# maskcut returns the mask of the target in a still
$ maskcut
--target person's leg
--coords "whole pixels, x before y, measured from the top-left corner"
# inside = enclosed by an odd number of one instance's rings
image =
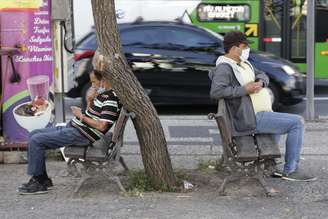
[[[38,129],[34,130],[29,133],[29,139],[31,139],[33,135],[41,133],[54,132],[58,130],[56,127],[49,127],[51,128],[46,128]],[[29,158],[29,146],[27,149],[27,161]]]
[[[46,149],[53,149],[73,144],[74,145],[82,145],[89,144],[89,140],[80,134],[78,130],[74,128],[70,127],[56,127],[56,129],[49,132],[46,131],[35,133],[32,135],[29,141],[29,151],[28,174],[33,176],[28,183],[24,184],[17,189],[20,194],[37,194],[46,193],[49,186],[49,180],[52,187],[52,182],[48,177],[46,171],[44,154]]]
[[[34,135],[40,133],[44,133],[57,131],[58,130],[57,127],[49,127],[47,128],[37,129],[30,132],[29,134],[29,138],[30,138]]]
[[[48,133],[52,133],[57,131],[61,128],[53,127],[49,127],[51,128],[46,128],[38,129],[34,130],[29,133],[29,143],[30,141],[34,135],[43,133],[44,134],[50,132]],[[30,150],[31,152],[30,142],[27,148],[27,159],[29,163],[30,160],[30,153],[31,155]],[[46,173],[47,172],[43,173],[46,174]]]
[[[277,145],[278,143],[278,146],[281,138],[281,134],[275,134],[274,137],[274,139]]]
[[[283,172],[286,174],[288,174],[296,170],[297,168],[303,143],[304,133],[304,119],[300,116],[286,113],[268,112],[261,112],[256,114],[257,124],[257,133],[266,133],[279,135],[283,134],[287,134],[286,147],[285,160],[285,164]]]
[[[48,132],[40,133],[35,134],[30,138],[28,148],[29,146],[29,151],[28,174],[34,176],[42,175],[46,172],[45,163],[45,159],[44,155],[45,153],[45,149],[52,149],[59,148],[64,146],[73,145],[85,145],[89,143],[89,140],[80,134],[78,130],[72,127],[56,127],[56,130],[52,132]]]

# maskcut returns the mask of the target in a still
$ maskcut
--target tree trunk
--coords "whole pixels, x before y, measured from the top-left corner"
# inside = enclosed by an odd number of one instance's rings
[[[114,0],[92,0],[92,6],[99,48],[96,53],[94,59],[94,65],[96,69],[100,68],[103,72],[118,96],[121,102],[130,112],[133,112],[137,115],[133,122],[136,131],[140,146],[142,158],[146,174],[149,176],[154,185],[158,188],[162,186],[175,187],[176,182],[167,148],[167,144],[161,124],[156,111],[152,103],[139,82],[128,65],[124,55],[122,52],[116,19]],[[101,62],[101,66],[97,65]]]

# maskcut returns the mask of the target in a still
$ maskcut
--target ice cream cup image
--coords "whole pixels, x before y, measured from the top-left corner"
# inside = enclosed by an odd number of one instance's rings
[[[32,102],[27,102],[17,105],[13,110],[13,114],[16,121],[20,126],[30,132],[36,129],[40,129],[46,127],[50,121],[52,113],[52,108],[51,104],[47,101],[45,99],[43,107],[31,113],[29,109],[34,106],[31,106]]]
[[[38,76],[33,76],[27,79],[26,82],[29,94],[30,94],[31,101],[23,103],[15,107],[13,111],[14,117],[18,124],[30,132],[34,130],[46,127],[50,121],[52,113],[52,104],[48,101],[49,85],[49,75],[36,75]]]

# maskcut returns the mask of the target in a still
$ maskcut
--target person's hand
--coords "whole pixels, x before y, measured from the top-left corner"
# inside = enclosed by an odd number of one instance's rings
[[[246,83],[245,88],[247,93],[250,94],[259,92],[263,87],[261,86],[263,85],[262,82],[251,82],[247,84]]]
[[[257,82],[255,82],[256,91],[255,89],[255,91],[256,93],[260,91],[263,87],[263,82],[259,81]]]
[[[87,98],[91,100],[93,100],[96,96],[97,98],[98,93],[96,88],[92,87],[90,87],[87,92]]]
[[[87,92],[86,96],[87,102],[88,108],[96,97],[97,97],[98,93],[96,88],[90,87]]]
[[[80,119],[81,119],[83,115],[81,111],[81,108],[75,106],[71,106],[71,108],[73,115]]]

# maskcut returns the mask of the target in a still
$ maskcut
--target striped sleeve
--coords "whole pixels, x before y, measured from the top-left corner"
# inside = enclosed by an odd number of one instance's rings
[[[118,114],[118,103],[117,98],[116,98],[112,96],[107,99],[103,101],[102,105],[101,110],[100,120],[106,121],[112,124],[117,120]]]

